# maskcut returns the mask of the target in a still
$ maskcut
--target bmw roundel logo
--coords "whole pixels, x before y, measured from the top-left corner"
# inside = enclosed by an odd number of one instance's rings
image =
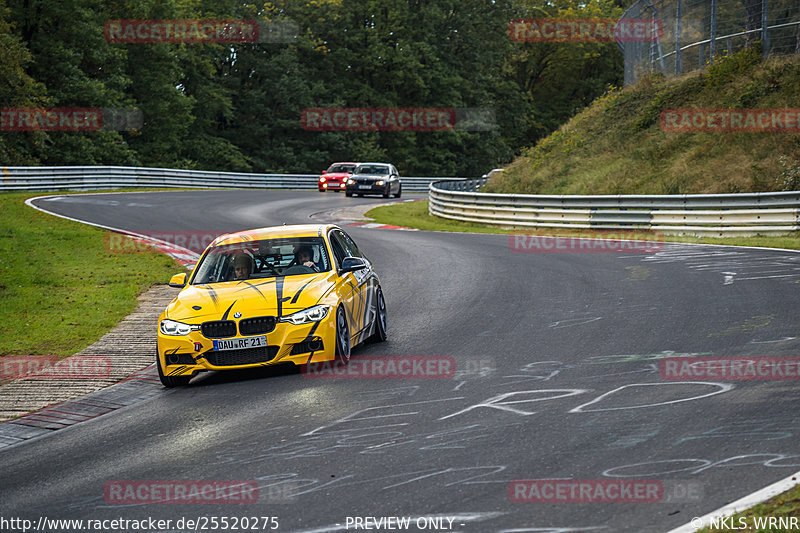
[[[237,312],[233,314],[234,318],[239,318],[243,315],[239,312]]]

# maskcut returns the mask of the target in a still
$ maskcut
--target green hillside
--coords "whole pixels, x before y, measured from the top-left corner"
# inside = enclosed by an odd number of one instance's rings
[[[527,150],[502,172],[494,175],[485,192],[545,194],[646,194],[725,193],[791,190],[800,189],[800,133],[778,132],[664,132],[659,122],[663,110],[684,108],[729,109],[800,108],[800,56],[781,57],[762,61],[759,50],[753,49],[719,59],[705,71],[668,79],[660,75],[651,75],[634,86],[602,96],[551,135]]]

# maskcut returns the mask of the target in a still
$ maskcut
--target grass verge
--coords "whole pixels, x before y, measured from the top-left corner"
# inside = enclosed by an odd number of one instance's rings
[[[165,283],[171,274],[183,270],[172,259],[154,250],[141,251],[140,247],[124,247],[116,252],[108,247],[107,231],[45,214],[32,209],[23,203],[28,198],[42,194],[27,193],[0,193],[0,355],[70,355],[93,343],[135,309],[137,296],[155,283]],[[138,253],[122,253],[133,248]]]
[[[757,527],[756,518],[762,520],[767,517],[783,518],[800,517],[800,485],[795,487],[762,503],[734,515],[731,519],[726,519],[725,524],[732,527],[713,528],[707,527],[700,529],[698,533],[736,532],[747,533],[752,533],[788,531],[785,527]]]
[[[408,227],[431,231],[445,231],[479,233],[540,235],[577,236],[586,235],[590,230],[593,235],[603,233],[595,230],[530,229],[507,229],[476,223],[456,221],[428,215],[428,200],[425,201],[407,202],[378,207],[367,212],[366,216],[375,219],[377,223]],[[763,247],[793,249],[800,249],[800,232],[785,236],[767,236],[745,237],[713,238],[675,236],[664,235],[658,239],[667,242],[696,243]],[[631,230],[636,236],[648,233],[640,230]],[[606,233],[619,236],[626,232],[610,231]]]

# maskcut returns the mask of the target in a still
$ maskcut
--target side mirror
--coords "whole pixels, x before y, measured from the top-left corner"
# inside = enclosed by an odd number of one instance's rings
[[[339,271],[341,274],[349,272],[353,272],[367,268],[367,265],[364,259],[355,257],[347,257],[343,259],[341,267]]]
[[[186,283],[186,273],[180,273],[172,276],[169,282],[169,286],[176,288],[181,288],[185,287]]]
[[[326,172],[328,171],[324,170],[322,172],[323,175],[327,173]]]

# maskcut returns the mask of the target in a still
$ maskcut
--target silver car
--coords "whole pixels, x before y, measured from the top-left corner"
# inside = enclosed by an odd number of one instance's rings
[[[366,194],[381,194],[385,199],[392,195],[397,198],[401,197],[402,190],[402,186],[398,171],[393,165],[386,163],[360,163],[347,181],[345,189],[346,196],[350,197],[354,195],[359,196]]]

